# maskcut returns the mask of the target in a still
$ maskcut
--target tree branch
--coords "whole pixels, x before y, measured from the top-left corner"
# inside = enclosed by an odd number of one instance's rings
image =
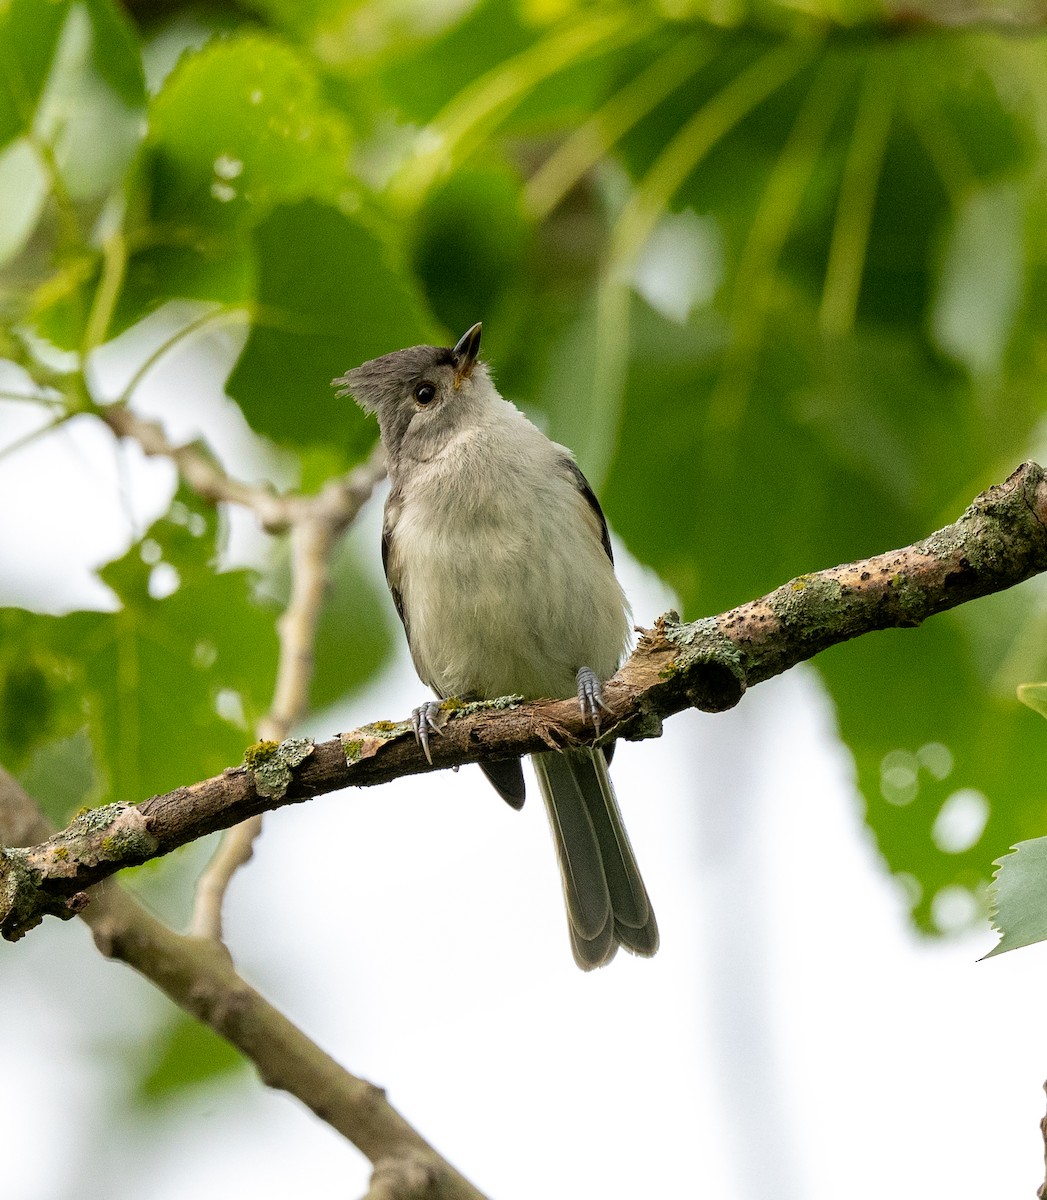
[[[635,652],[604,690],[609,711],[599,734],[583,718],[575,700],[516,703],[509,699],[478,705],[447,702],[444,735],[434,740],[432,765],[416,745],[408,723],[378,722],[316,745],[304,738],[253,748],[244,764],[213,778],[135,804],[119,803],[88,811],[62,831],[27,850],[0,850],[0,933],[14,941],[48,914],[69,917],[84,907],[84,889],[122,869],[169,852],[190,841],[277,807],[350,786],[372,786],[406,775],[478,761],[513,758],[552,747],[658,736],[663,718],[689,707],[718,712],[734,706],[748,687],[779,674],[831,646],[877,629],[916,626],[931,615],[1010,587],[1047,569],[1047,471],[1027,462],[1004,483],[980,494],[958,521],[909,547],[791,580],[768,595],[720,615],[682,625],[674,613],[659,618],[653,630],[643,632]]]
[[[483,1195],[438,1154],[387,1100],[383,1089],[349,1073],[238,974],[224,946],[213,939],[179,935],[145,912],[131,896],[111,881],[100,888],[83,914],[101,954],[126,963],[147,977],[181,1008],[213,1029],[252,1061],[265,1084],[292,1094],[356,1146],[377,1166],[389,1160],[408,1160],[424,1166],[426,1187],[412,1194],[427,1200],[483,1200]]]
[[[391,1196],[398,1193],[373,1191],[390,1178],[390,1164],[410,1164],[411,1196],[420,1200],[485,1200],[480,1192],[448,1164],[388,1102],[382,1089],[349,1073],[293,1024],[237,973],[225,948],[213,939],[179,935],[152,917],[113,879],[96,889],[82,917],[91,928],[97,948],[106,957],[126,963],[160,988],[175,1004],[216,1031],[253,1062],[266,1085],[289,1092],[359,1148],[375,1166],[372,1193]],[[54,831],[35,803],[13,778],[0,768],[0,841],[43,840]]]

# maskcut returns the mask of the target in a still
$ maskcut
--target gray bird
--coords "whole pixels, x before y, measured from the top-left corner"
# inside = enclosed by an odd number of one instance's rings
[[[487,366],[477,358],[482,328],[478,322],[451,348],[416,345],[367,362],[334,381],[340,395],[351,395],[366,413],[377,414],[392,484],[384,515],[382,550],[386,577],[420,678],[441,698],[490,699],[517,693],[529,699],[578,697],[583,713],[598,725],[603,684],[620,666],[629,636],[629,606],[615,575],[607,526],[598,502],[569,450],[551,441],[495,389]],[[531,756],[550,819],[561,871],[573,954],[586,971],[611,961],[620,945],[639,955],[654,955],[659,941],[656,921],[625,830],[608,773],[609,750],[580,748]],[[515,809],[523,806],[525,787],[520,760],[480,764],[499,794]],[[439,701],[431,701],[414,711],[415,733],[428,758],[430,736],[442,723]]]

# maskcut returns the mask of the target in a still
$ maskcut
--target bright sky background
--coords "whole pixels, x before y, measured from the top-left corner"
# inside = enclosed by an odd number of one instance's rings
[[[242,972],[349,1069],[387,1087],[391,1101],[480,1187],[498,1200],[697,1195],[722,1200],[861,1200],[1032,1196],[1044,1173],[1040,1133],[1047,1046],[1042,994],[1047,951],[1039,946],[978,964],[995,939],[987,929],[949,942],[922,942],[909,929],[900,888],[888,879],[862,823],[851,761],[835,740],[831,708],[812,668],[755,688],[731,714],[673,717],[660,741],[620,745],[612,773],[660,922],[663,948],[653,961],[619,959],[590,976],[576,970],[570,955],[551,838],[536,793],[519,815],[500,802],[475,768],[327,797],[270,815],[255,861],[236,880],[228,901],[228,939]],[[212,1200],[362,1195],[368,1174],[362,1157],[297,1103],[245,1077],[193,1093],[150,1117],[126,1106],[132,1060],[163,1020],[166,1002],[124,967],[102,961],[81,924],[52,922],[0,953],[0,1118],[6,1131],[4,1200]],[[41,579],[56,610],[89,595],[87,565],[122,552],[128,532],[121,486],[143,516],[170,491],[170,469],[125,449],[121,484],[110,438],[86,420],[0,464],[0,584],[7,603],[28,598]],[[189,355],[174,355],[153,378],[145,408],[163,408],[174,437],[190,436],[203,416],[221,453],[240,461],[249,442],[234,408],[223,403]],[[397,660],[369,690],[307,732],[321,738],[375,717],[402,717],[425,696],[401,643]],[[639,623],[651,623],[673,598],[618,547],[617,561]],[[355,531],[380,575],[377,504]],[[180,856],[187,896],[200,851]],[[13,408],[2,406],[0,428],[14,437]],[[213,345],[232,354],[235,334],[223,333]]]

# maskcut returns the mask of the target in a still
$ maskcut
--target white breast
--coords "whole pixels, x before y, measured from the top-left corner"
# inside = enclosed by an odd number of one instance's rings
[[[618,668],[628,637],[628,606],[601,542],[599,520],[559,460],[563,453],[511,405],[497,397],[489,406],[490,419],[453,440],[436,459],[412,466],[400,486],[390,556],[390,576],[400,591],[415,665],[421,677],[440,695],[487,698],[518,692],[528,698],[573,696],[577,669],[584,664],[606,679]]]

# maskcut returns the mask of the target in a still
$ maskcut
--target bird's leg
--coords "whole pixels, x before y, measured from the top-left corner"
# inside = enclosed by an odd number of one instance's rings
[[[602,683],[594,671],[589,666],[582,666],[576,673],[579,705],[583,716],[591,719],[597,732],[600,730],[600,709],[610,712],[611,710],[604,700]]]
[[[446,715],[443,710],[441,701],[427,701],[426,703],[412,710],[411,721],[417,744],[421,747],[429,764],[433,764],[429,742],[430,732],[442,734],[442,726],[446,721]]]

